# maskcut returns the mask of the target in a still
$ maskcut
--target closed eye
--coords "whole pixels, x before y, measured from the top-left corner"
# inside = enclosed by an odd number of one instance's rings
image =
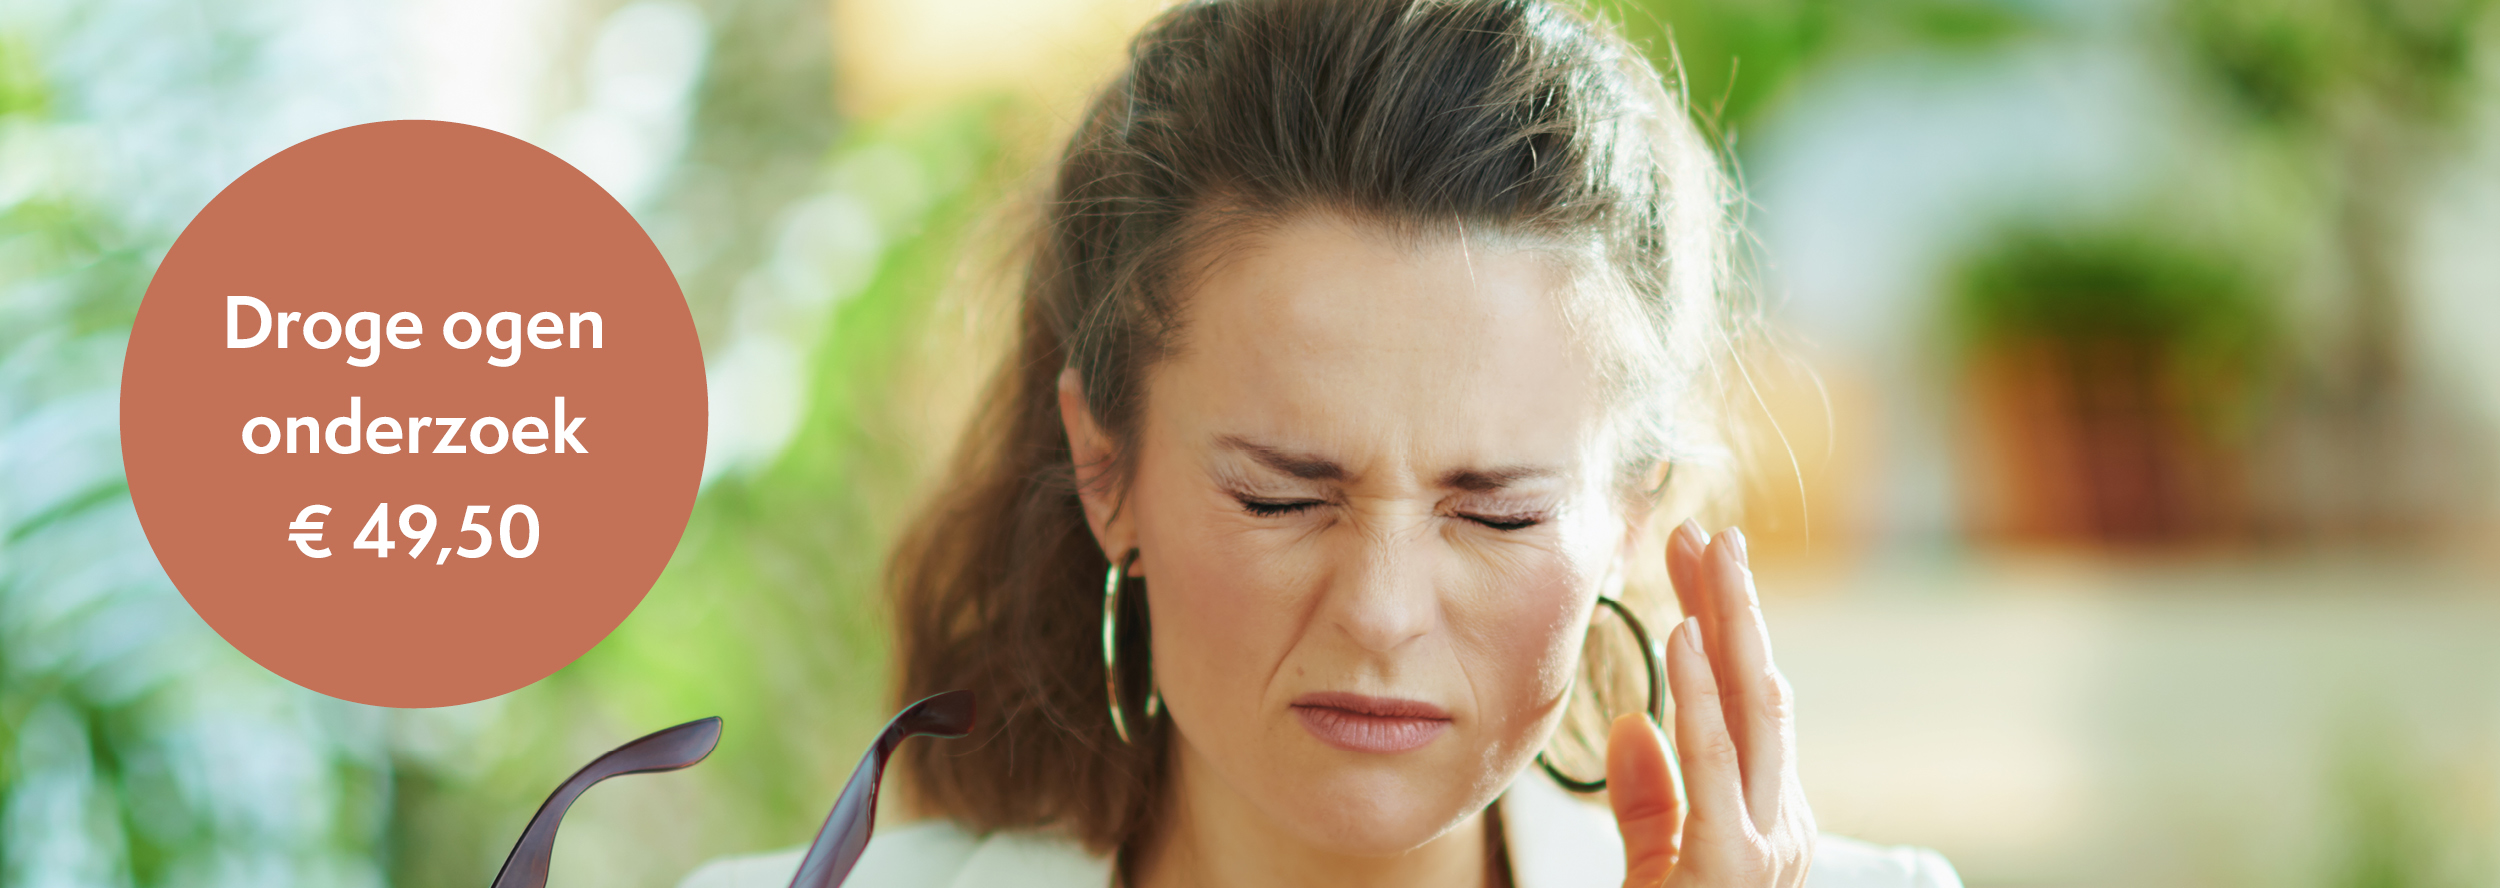
[[[1323,504],[1321,500],[1276,500],[1236,495],[1236,499],[1247,513],[1262,517],[1275,517],[1299,513]]]
[[[1544,521],[1544,516],[1540,514],[1497,516],[1463,514],[1459,516],[1491,529],[1505,532],[1521,530],[1538,525]]]

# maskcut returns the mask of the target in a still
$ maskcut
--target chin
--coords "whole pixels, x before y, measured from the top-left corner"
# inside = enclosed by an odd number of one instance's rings
[[[1468,766],[1417,759],[1413,761],[1315,769],[1302,778],[1270,788],[1287,796],[1270,800],[1281,820],[1313,846],[1338,854],[1361,857],[1391,857],[1408,853],[1443,835],[1484,809],[1500,791],[1501,781],[1466,774]]]

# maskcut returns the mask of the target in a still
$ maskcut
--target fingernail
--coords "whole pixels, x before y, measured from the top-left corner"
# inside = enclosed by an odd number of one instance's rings
[[[1683,636],[1687,644],[1696,655],[1704,655],[1700,638],[1700,628],[1697,617],[1688,617],[1684,620],[1683,629]]]
[[[1688,518],[1675,530],[1676,542],[1680,545],[1689,546],[1697,551],[1702,548],[1704,543],[1707,539],[1707,535],[1693,519]]]
[[[1746,547],[1746,540],[1740,529],[1731,526],[1725,533],[1728,538],[1729,552],[1739,565],[1749,564],[1749,558]]]

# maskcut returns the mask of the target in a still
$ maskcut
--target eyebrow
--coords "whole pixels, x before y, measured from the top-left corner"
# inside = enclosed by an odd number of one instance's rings
[[[1484,469],[1455,469],[1443,474],[1439,480],[1442,487],[1472,492],[1487,492],[1502,489],[1520,481],[1545,479],[1561,475],[1560,471],[1550,467],[1515,465]]]
[[[1244,453],[1268,468],[1297,479],[1332,481],[1344,480],[1349,474],[1344,467],[1327,458],[1261,444],[1237,435],[1225,434],[1216,438],[1219,447]],[[1510,465],[1488,468],[1464,468],[1447,471],[1437,479],[1440,487],[1471,492],[1487,492],[1501,489],[1522,481],[1546,479],[1564,474],[1554,467],[1526,465]]]
[[[1259,463],[1288,476],[1308,480],[1343,480],[1348,474],[1342,466],[1328,459],[1309,454],[1297,453],[1254,442],[1237,435],[1225,434],[1216,438],[1219,447],[1244,453]]]

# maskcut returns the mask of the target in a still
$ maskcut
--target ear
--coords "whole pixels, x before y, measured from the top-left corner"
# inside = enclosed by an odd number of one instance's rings
[[[1060,411],[1070,448],[1077,489],[1090,529],[1108,560],[1115,561],[1136,545],[1110,469],[1117,454],[1113,442],[1096,422],[1087,403],[1077,371],[1072,367],[1064,369],[1057,382]]]

